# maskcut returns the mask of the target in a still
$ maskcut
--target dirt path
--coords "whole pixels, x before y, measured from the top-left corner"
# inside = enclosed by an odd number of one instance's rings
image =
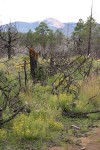
[[[93,129],[92,134],[91,132],[90,136],[86,137],[82,138],[84,137],[81,138],[81,142],[80,146],[72,147],[69,146],[64,148],[60,147],[56,147],[56,146],[49,149],[50,150],[100,150],[100,128],[95,128],[97,129]]]
[[[90,136],[83,138],[81,138],[83,148],[84,147],[86,147],[86,150],[100,150],[100,128],[96,128],[98,129],[93,130],[93,132]]]

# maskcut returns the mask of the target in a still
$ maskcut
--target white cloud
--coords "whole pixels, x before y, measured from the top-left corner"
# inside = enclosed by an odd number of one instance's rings
[[[90,14],[91,4],[92,0],[0,0],[0,21],[2,21],[2,23],[7,23],[11,21],[24,21],[31,22],[39,20],[50,17],[57,19],[62,22],[77,22],[81,17],[84,21]],[[100,10],[99,8],[100,4],[99,0],[94,0],[94,8],[93,6],[94,18],[98,21],[96,22],[100,22],[99,13],[100,15]]]

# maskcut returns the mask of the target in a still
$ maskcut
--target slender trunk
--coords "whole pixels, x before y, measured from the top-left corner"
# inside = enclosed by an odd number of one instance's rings
[[[88,50],[87,55],[91,54],[90,53],[91,47],[91,20],[90,18],[90,23],[89,32],[88,45]]]
[[[89,31],[88,44],[88,48],[87,55],[89,55],[91,50],[91,44],[92,32],[92,12],[93,6],[93,2],[92,0],[91,13],[90,18]]]
[[[11,46],[9,46],[8,49],[8,59],[12,58],[11,57]]]
[[[25,87],[27,90],[27,80],[28,82],[27,76],[26,65],[26,61],[24,61],[24,70],[25,82]]]
[[[2,116],[2,109],[0,107],[0,123],[3,121]]]

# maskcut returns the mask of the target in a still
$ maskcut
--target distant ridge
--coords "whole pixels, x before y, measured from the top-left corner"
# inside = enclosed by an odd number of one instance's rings
[[[33,32],[38,25],[39,27],[40,22],[45,22],[48,26],[50,29],[54,30],[54,31],[58,29],[64,33],[66,36],[68,32],[69,37],[71,35],[74,30],[74,29],[76,25],[77,24],[73,22],[65,23],[61,23],[59,20],[51,18],[47,18],[41,21],[31,22],[29,22],[31,23],[18,21],[17,22],[12,22],[12,24],[15,24],[16,23],[16,26],[19,32],[26,33],[31,29]]]

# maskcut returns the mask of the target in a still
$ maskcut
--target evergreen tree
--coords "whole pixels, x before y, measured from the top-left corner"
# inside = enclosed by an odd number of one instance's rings
[[[42,47],[42,49],[45,49],[45,47],[47,43],[48,39],[48,35],[50,30],[47,25],[46,23],[42,22],[41,22],[39,26],[35,28],[35,32],[34,37],[35,35],[35,41],[39,43]]]

